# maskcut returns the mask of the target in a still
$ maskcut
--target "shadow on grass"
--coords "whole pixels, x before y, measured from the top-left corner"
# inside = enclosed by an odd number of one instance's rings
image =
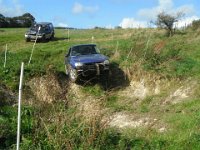
[[[118,90],[125,87],[129,86],[130,82],[127,76],[124,72],[119,66],[119,64],[112,62],[110,65],[110,69],[109,73],[105,73],[99,76],[95,75],[93,75],[85,77],[81,77],[80,79],[81,80],[74,84],[77,84],[81,86],[91,86],[98,85],[105,91]],[[56,74],[58,81],[62,88],[66,88],[66,86],[69,86],[70,82],[68,75],[67,75],[63,72],[57,72]]]
[[[54,37],[53,39],[49,39],[43,40],[39,39],[38,38],[37,43],[47,43],[53,41],[61,41],[70,39],[71,38],[59,37]],[[30,42],[35,42],[35,40],[31,40]],[[0,32],[1,32],[1,31],[0,30]]]
[[[82,78],[81,77],[81,81],[76,84],[78,84],[82,86],[92,86],[98,84],[102,87],[103,90],[108,91],[113,90],[117,90],[128,86],[130,82],[123,70],[121,69],[117,63],[111,63],[110,65],[110,69],[109,74],[107,73],[106,75],[106,73],[99,76],[93,76]]]
[[[114,62],[110,64],[110,71],[111,73],[109,78],[110,88],[110,89],[114,89],[123,88],[129,86],[130,82],[127,76],[123,70],[118,66],[120,65]]]
[[[65,37],[54,37],[53,41],[58,41],[69,40],[71,38]]]
[[[68,75],[67,75],[63,72],[57,72],[56,75],[57,79],[59,83],[62,88],[67,88],[69,85],[70,84]]]

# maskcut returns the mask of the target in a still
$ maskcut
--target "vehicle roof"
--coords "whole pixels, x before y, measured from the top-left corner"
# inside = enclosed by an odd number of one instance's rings
[[[96,46],[96,44],[79,44],[71,46],[72,47],[87,46]]]

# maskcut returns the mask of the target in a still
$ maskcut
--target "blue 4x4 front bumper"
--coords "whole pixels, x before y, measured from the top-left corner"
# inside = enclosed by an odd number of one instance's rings
[[[93,74],[99,75],[105,72],[105,71],[109,71],[109,65],[106,65],[102,63],[88,63],[90,64],[85,64],[82,66],[76,68],[78,74],[80,74],[84,76],[87,76]]]

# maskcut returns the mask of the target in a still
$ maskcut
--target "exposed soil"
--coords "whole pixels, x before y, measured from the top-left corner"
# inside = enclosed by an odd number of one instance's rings
[[[52,73],[52,72],[42,77],[37,77],[32,79],[29,83],[30,88],[38,100],[45,102],[50,103],[61,100],[68,101],[68,97],[71,96],[69,107],[77,107],[77,114],[82,116],[86,120],[90,120],[98,118],[102,118],[103,123],[106,121],[108,126],[115,127],[120,129],[127,128],[138,128],[138,127],[154,129],[158,132],[164,132],[168,130],[167,125],[157,118],[147,113],[144,114],[146,115],[132,114],[124,111],[112,113],[110,113],[109,109],[104,107],[104,97],[101,98],[93,96],[83,92],[83,85],[74,84],[69,82],[67,76],[62,73]],[[127,84],[125,88],[117,91],[113,90],[111,92],[128,97],[131,99],[137,98],[142,102],[147,96],[160,95],[164,89],[167,93],[163,101],[162,97],[160,101],[164,105],[170,103],[175,104],[180,102],[191,97],[197,85],[197,84],[192,81],[188,81],[179,84],[180,86],[175,87],[171,89],[169,87],[173,85],[174,81],[168,82],[170,81],[151,75],[147,74],[142,76],[133,78],[129,85]],[[114,82],[113,78],[110,82]],[[117,83],[115,87],[119,86]]]
[[[163,103],[164,104],[176,104],[192,98],[194,93],[198,87],[196,82],[192,81],[191,81],[184,83],[184,84],[173,91],[171,91],[169,95],[165,100]]]
[[[121,95],[125,95],[131,98],[145,99],[148,96],[156,95],[160,94],[162,90],[168,86],[168,85],[163,86],[164,83],[169,81],[166,81],[157,76],[155,76],[151,74],[144,74],[138,75],[136,74],[132,79],[130,82],[130,85],[123,90],[118,92]]]
[[[111,116],[111,120],[109,124],[112,127],[116,127],[121,129],[126,128],[141,128],[141,127],[145,128],[149,128],[154,129],[159,132],[163,132],[167,130],[166,126],[161,121],[156,118],[155,118],[148,116],[139,116],[135,115],[125,112],[118,112],[120,113],[115,113],[115,114]]]

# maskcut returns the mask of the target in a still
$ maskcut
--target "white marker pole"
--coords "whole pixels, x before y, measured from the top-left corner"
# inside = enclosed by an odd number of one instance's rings
[[[21,103],[22,89],[23,76],[24,70],[24,64],[22,61],[21,68],[20,79],[19,88],[19,92],[18,107],[18,118],[17,133],[17,150],[19,150],[20,140],[20,133],[21,119]]]
[[[6,59],[7,56],[7,45],[6,43],[5,55],[4,69],[6,66],[7,57]]]
[[[37,41],[38,35],[37,37],[39,30],[40,32],[41,27],[39,25],[38,32],[36,34],[36,38],[34,43],[32,49],[31,55],[29,60],[28,65],[30,64],[32,57],[35,46],[35,45]]]
[[[117,40],[116,49],[115,53],[118,51],[119,43]]]
[[[68,43],[69,41],[69,28],[68,30]]]

